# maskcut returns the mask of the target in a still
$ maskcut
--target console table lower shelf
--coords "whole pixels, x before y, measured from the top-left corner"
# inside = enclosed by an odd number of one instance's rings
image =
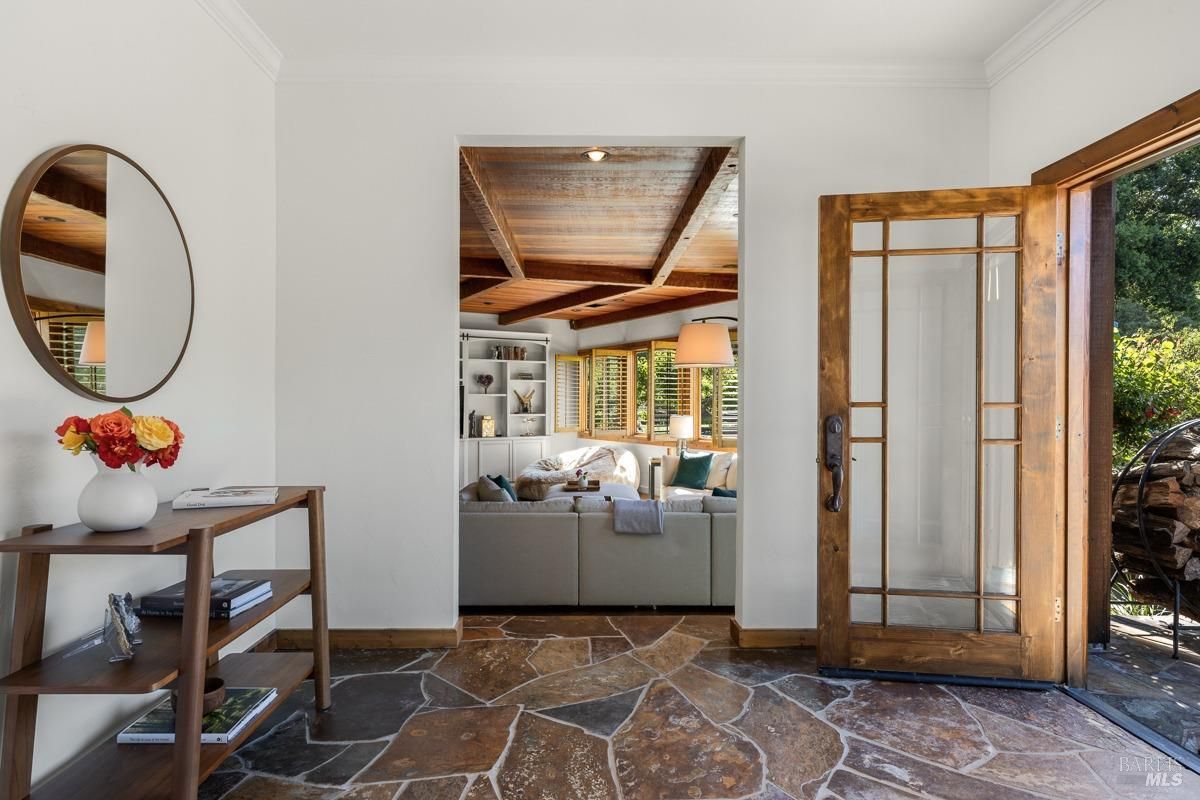
[[[114,737],[110,737],[33,790],[30,800],[136,800],[171,797],[172,791],[172,761],[169,756],[172,745],[141,745],[117,744]],[[230,687],[271,687],[277,690],[277,698],[255,719],[256,723],[268,718],[312,672],[313,660],[311,652],[292,653],[243,653],[226,656],[207,674],[223,678]],[[229,744],[201,745],[198,780],[202,782],[238,747],[251,736],[257,725],[251,725]]]

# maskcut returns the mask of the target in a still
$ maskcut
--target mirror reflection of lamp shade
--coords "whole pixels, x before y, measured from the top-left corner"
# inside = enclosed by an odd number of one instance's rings
[[[105,323],[102,319],[98,321],[91,321],[87,323],[81,351],[76,363],[82,366],[103,366],[106,362],[106,336]]]

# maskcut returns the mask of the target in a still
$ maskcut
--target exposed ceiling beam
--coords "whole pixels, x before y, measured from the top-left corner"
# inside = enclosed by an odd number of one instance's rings
[[[67,266],[101,274],[105,273],[105,257],[85,250],[22,233],[20,243],[20,249],[22,253]]]
[[[51,169],[45,173],[34,187],[33,192],[52,200],[102,217],[106,217],[106,193],[85,184],[74,177],[55,169]]]
[[[652,269],[651,283],[655,286],[663,286],[694,237],[719,203],[721,196],[737,174],[737,151],[731,148],[710,148],[700,172],[673,225]]]
[[[711,291],[738,292],[738,277],[735,273],[674,272],[668,278],[665,285],[670,287],[704,289]]]
[[[464,196],[496,249],[513,279],[525,278],[523,263],[512,232],[489,179],[471,148],[460,148],[460,186]]]
[[[26,301],[31,311],[47,313],[78,313],[82,315],[96,314],[103,315],[103,309],[90,306],[39,297],[32,295],[26,295]]]
[[[527,261],[525,265],[525,276],[527,280],[544,280],[560,282],[591,283],[637,287],[651,287],[649,270],[601,265]],[[666,286],[733,292],[737,292],[737,274],[732,272],[708,273],[679,272],[667,277]],[[508,276],[507,268],[500,259],[460,258],[460,277],[501,278]]]
[[[710,305],[731,300],[730,296],[723,292],[702,292],[696,294],[655,303],[628,308],[614,313],[575,320],[571,322],[572,329],[579,330],[684,310],[700,306]]]
[[[507,278],[468,278],[467,280],[460,282],[460,301],[468,300],[467,299],[509,282]]]
[[[501,325],[508,325],[534,318],[559,312],[563,310],[631,293],[638,290],[627,286],[613,286],[601,285],[542,301],[500,314],[499,321]]]

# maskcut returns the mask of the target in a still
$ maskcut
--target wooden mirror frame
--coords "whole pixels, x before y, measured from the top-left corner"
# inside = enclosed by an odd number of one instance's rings
[[[195,287],[191,258],[186,238],[174,209],[163,191],[149,174],[137,162],[115,149],[95,144],[73,144],[50,149],[38,156],[21,172],[9,194],[0,223],[0,277],[13,320],[24,342],[40,366],[58,382],[76,394],[98,401],[124,403],[140,400],[158,391],[174,374],[182,360],[189,343],[194,319]],[[86,150],[100,151],[120,158],[133,167],[148,181],[162,199],[174,222],[182,244],[188,272],[189,303],[187,329],[177,357],[165,375],[152,387],[138,394],[129,396],[113,396],[99,393],[78,383],[56,360],[39,332],[28,306],[21,270],[21,250],[20,243],[25,209],[34,189],[45,173],[61,158],[72,153]]]

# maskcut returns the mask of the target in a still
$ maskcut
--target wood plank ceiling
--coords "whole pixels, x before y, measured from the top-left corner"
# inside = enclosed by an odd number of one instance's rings
[[[605,147],[610,156],[597,163],[581,157],[585,148],[473,148],[460,150],[460,311],[497,314],[502,325],[539,317],[569,320],[574,328],[584,328],[737,299],[738,245],[738,161],[736,149],[722,148]]]
[[[34,187],[25,208],[22,223],[21,252],[60,264],[100,273],[105,272],[106,236],[106,197],[107,155],[104,151],[85,150],[71,153],[57,160]]]

